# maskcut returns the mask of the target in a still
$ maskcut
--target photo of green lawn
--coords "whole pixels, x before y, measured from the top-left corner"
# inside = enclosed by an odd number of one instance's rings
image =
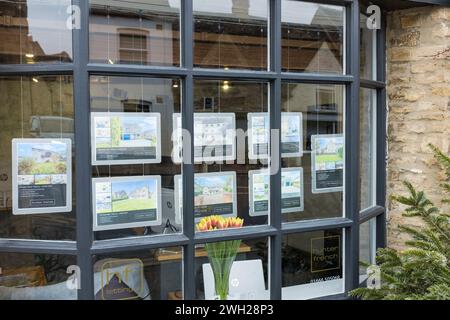
[[[336,136],[333,135],[329,136],[317,136],[314,143],[315,151],[315,160],[316,170],[334,170],[343,168],[344,158],[344,138],[341,136]]]
[[[316,162],[319,163],[336,162],[341,161],[344,159],[338,154],[322,154],[316,156]]]
[[[32,143],[21,143],[18,147],[18,175],[39,175],[60,174],[64,174],[67,172],[66,145],[58,143],[40,143],[36,144]]]
[[[149,199],[133,199],[117,200],[112,202],[113,213],[114,212],[135,211],[137,211],[155,208],[157,206],[155,198],[151,198]]]
[[[97,201],[102,205],[96,207],[101,208],[96,213],[127,212],[134,211],[151,210],[157,208],[157,181],[153,179],[146,180],[133,180],[117,182],[111,182],[111,196],[103,197],[100,195]],[[108,201],[111,205],[106,205]]]

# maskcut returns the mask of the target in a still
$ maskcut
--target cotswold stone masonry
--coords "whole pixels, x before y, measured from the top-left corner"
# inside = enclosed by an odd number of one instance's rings
[[[388,212],[388,245],[395,248],[400,248],[404,240],[396,229],[397,225],[406,221],[402,216],[403,207],[389,201],[389,195],[406,193],[401,181],[408,180],[418,188],[425,190],[431,200],[439,203],[442,196],[442,190],[438,185],[437,180],[444,176],[427,145],[432,142],[445,152],[450,152],[450,7],[424,7],[392,12],[388,17],[387,33],[388,111],[388,170],[387,174]],[[420,224],[418,220],[408,220],[408,224]]]

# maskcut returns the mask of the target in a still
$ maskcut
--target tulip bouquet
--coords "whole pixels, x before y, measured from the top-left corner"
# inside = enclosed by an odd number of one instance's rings
[[[236,257],[239,248],[241,244],[241,240],[233,240],[231,241],[225,241],[213,243],[208,243],[205,245],[209,260],[213,271],[214,277],[216,295],[218,296],[220,300],[227,300],[229,289],[229,280],[231,269]],[[243,219],[230,217],[228,219],[221,216],[210,216],[202,219],[197,225],[197,231],[209,231],[236,228],[241,228],[243,225]]]

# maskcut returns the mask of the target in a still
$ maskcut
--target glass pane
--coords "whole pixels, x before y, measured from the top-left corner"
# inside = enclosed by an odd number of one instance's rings
[[[290,0],[282,0],[282,65],[283,71],[294,72],[311,72],[334,73],[344,73],[344,52],[345,8],[340,6],[328,5],[298,1]]]
[[[236,0],[216,1],[194,0],[194,63],[195,67],[235,69],[267,70],[268,48],[267,44],[268,22],[268,0]]]
[[[13,1],[7,0],[0,0],[0,40],[0,64],[24,64],[47,63],[60,63],[72,61],[72,31],[65,25],[70,16],[66,11],[71,4],[71,0],[49,0],[45,1],[35,0],[17,0]]]
[[[264,170],[267,170],[267,158],[268,140],[263,141],[267,136],[264,132],[259,136],[260,142],[259,152],[264,155],[266,159],[249,159],[250,153],[245,147],[246,133],[250,123],[258,122],[258,127],[264,129],[268,116],[268,83],[224,80],[196,80],[194,84],[194,98],[195,120],[194,136],[195,160],[195,223],[199,222],[201,218],[213,215],[220,215],[224,217],[239,217],[243,219],[246,226],[266,224],[268,220],[269,202],[269,186]],[[258,200],[259,211],[254,211],[254,198]],[[251,175],[258,175],[258,179],[250,180]],[[257,186],[258,191],[254,192]]]
[[[49,240],[75,240],[75,197],[74,118],[72,76],[34,76],[32,77],[0,77],[0,106],[0,173],[0,237]],[[18,146],[13,152],[14,145]]]
[[[375,264],[376,239],[376,219],[373,219],[360,225],[360,254],[359,261],[368,264]],[[362,282],[366,279],[367,275],[367,268],[361,265],[359,270],[360,278],[360,282]]]
[[[132,0],[122,1],[90,0],[90,58],[92,62],[114,64],[130,64],[164,66],[180,66],[180,0],[170,1],[155,1]]]
[[[76,256],[71,256],[40,254],[4,253],[0,253],[0,300],[77,300],[77,292],[73,277],[69,279],[71,273],[67,273],[68,267],[76,265]]]
[[[360,18],[360,75],[362,79],[376,80],[376,29],[369,29],[367,23],[368,18],[364,13],[360,13]]]
[[[267,238],[252,240],[239,240],[219,242],[199,245],[195,248],[196,260],[196,273],[197,299],[214,300],[270,300],[270,294],[268,284],[268,243]],[[229,277],[225,272],[229,272]]]
[[[344,292],[343,265],[343,256],[344,240],[342,234],[342,230],[338,230],[318,231],[284,236],[282,246],[282,278],[282,299],[287,300],[300,300],[317,298],[337,294]]]
[[[165,248],[139,251],[100,255],[94,256],[94,292],[96,300],[183,300],[182,286],[183,280],[182,275],[183,255],[183,251],[182,247]]]
[[[181,113],[181,84],[179,79],[165,79],[133,77],[92,76],[90,80],[91,108],[91,141],[93,189],[93,217],[96,240],[134,236],[166,234],[181,232],[182,222],[181,209],[176,211],[175,180],[181,173],[181,165],[172,159],[172,149],[173,115]]]
[[[344,120],[344,87],[339,85],[326,85],[283,83],[282,88],[282,131],[282,144],[281,149],[286,149],[286,153],[282,153],[282,165],[283,221],[287,222],[308,219],[339,217],[343,216],[344,161],[345,157]],[[300,154],[289,154],[289,147],[293,140],[300,140],[302,144]],[[296,127],[292,124],[298,114],[301,120],[300,135],[295,134]],[[300,197],[300,201],[295,199]]]
[[[361,206],[361,210],[369,208],[376,204],[376,90],[361,88],[360,93],[360,135],[360,174]]]

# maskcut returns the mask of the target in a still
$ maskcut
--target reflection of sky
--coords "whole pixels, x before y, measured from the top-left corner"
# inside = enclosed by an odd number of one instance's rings
[[[219,13],[226,14],[232,14],[232,8],[233,4],[232,0],[196,0],[192,2],[194,11],[201,12]],[[180,0],[168,0],[169,5],[171,8],[175,8],[180,9]]]
[[[335,137],[331,138],[323,137],[322,138],[318,138],[316,141],[316,145],[321,149],[328,147],[326,146],[330,144],[339,145],[343,145],[344,143],[343,137]]]
[[[70,18],[66,11],[67,7],[71,4],[71,0],[45,1],[40,1],[28,0],[27,3],[28,25],[29,35],[32,36],[33,41],[37,41],[43,50],[47,55],[59,53],[64,51],[70,54],[71,52],[71,31],[66,28],[66,18]],[[54,33],[49,33],[49,30],[56,32],[58,36]],[[66,37],[58,37],[62,34]]]
[[[221,175],[223,176],[217,176],[199,177],[195,177],[195,183],[202,186],[215,187],[220,187],[226,185],[227,179],[228,181],[229,176]]]
[[[282,180],[285,181],[293,182],[296,181],[300,181],[300,172],[298,171],[285,171],[287,172],[282,172]]]
[[[156,181],[154,180],[137,181],[132,180],[134,181],[114,182],[112,184],[112,192],[115,192],[124,191],[128,194],[136,190],[144,187],[148,187],[150,192],[155,192],[156,190]]]
[[[150,131],[153,133],[156,133],[156,120],[155,118],[151,118],[145,117],[146,118],[138,117],[122,117],[121,119],[122,125],[127,127],[130,128],[134,128],[138,127],[139,132]]]
[[[31,157],[32,155],[32,150],[33,148],[43,150],[59,153],[63,158],[66,152],[66,145],[62,143],[43,144],[27,143],[21,143],[19,144],[18,145],[18,153],[19,157]]]
[[[331,10],[341,13],[343,11],[342,7],[337,6],[320,4],[297,1],[284,1],[282,7],[282,21],[285,23],[290,23],[306,25],[311,25],[319,9],[319,7],[324,9]],[[257,17],[268,17],[268,6],[261,4],[261,0],[250,0],[249,15]],[[333,13],[333,17],[338,13]]]

